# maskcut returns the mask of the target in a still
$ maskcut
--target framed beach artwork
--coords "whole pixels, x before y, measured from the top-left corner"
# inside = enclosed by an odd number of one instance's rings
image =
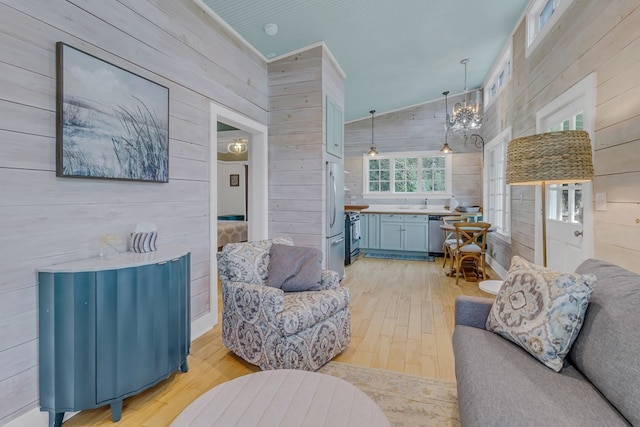
[[[169,90],[165,87],[58,41],[56,45],[57,63],[57,96],[56,175],[60,177],[75,177],[160,182],[168,182]]]

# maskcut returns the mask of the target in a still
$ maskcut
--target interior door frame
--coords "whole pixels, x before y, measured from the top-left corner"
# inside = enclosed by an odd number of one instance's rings
[[[584,117],[583,129],[589,133],[593,152],[594,148],[597,78],[597,73],[593,72],[580,81],[542,108],[536,114],[536,133],[547,132],[545,122],[559,112],[577,102],[581,104]],[[594,253],[593,183],[583,183],[583,204],[584,208],[583,215],[583,254],[585,258],[592,258]],[[546,212],[542,213],[541,190],[540,186],[536,186],[535,191],[535,263],[543,264],[542,243],[542,219]]]
[[[192,340],[203,334],[218,323],[218,308],[217,241],[217,198],[218,194],[217,185],[217,147],[218,143],[217,130],[217,122],[221,121],[251,134],[248,153],[249,170],[247,183],[248,189],[248,196],[251,201],[248,207],[248,241],[266,239],[268,235],[268,127],[252,119],[211,101],[210,106],[209,155],[209,183],[210,187],[209,198],[210,234],[209,244],[210,264],[209,284],[210,302],[210,312],[192,322]]]

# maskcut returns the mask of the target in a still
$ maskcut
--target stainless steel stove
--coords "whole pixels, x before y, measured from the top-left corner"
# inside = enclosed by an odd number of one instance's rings
[[[360,216],[359,212],[349,211],[345,211],[345,265],[350,265],[356,261],[360,252],[360,241],[361,237],[360,228]]]

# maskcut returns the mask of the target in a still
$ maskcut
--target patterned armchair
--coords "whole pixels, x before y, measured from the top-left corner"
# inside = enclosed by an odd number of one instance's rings
[[[338,273],[326,270],[322,272],[321,291],[288,292],[266,285],[270,258],[270,248],[273,243],[293,245],[291,239],[277,238],[272,240],[226,244],[219,255],[218,266],[221,280],[223,305],[222,332],[223,344],[240,357],[264,370],[271,369],[291,369],[316,370],[345,349],[350,340],[350,295],[348,290],[340,286]]]

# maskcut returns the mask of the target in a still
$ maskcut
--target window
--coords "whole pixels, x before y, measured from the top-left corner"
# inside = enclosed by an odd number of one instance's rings
[[[538,17],[538,30],[542,29],[549,20],[556,8],[556,0],[548,0],[546,4],[543,8]]]
[[[526,13],[527,41],[525,53],[525,57],[529,57],[530,55],[537,47],[560,17],[574,0],[536,0],[531,3]]]
[[[364,183],[364,193],[368,195],[383,195],[387,196],[395,194],[405,195],[410,194],[436,194],[446,196],[451,192],[451,156],[436,152],[415,152],[411,153],[390,153],[373,157],[363,155]]]
[[[487,108],[500,92],[507,82],[511,75],[512,49],[512,44],[511,39],[505,47],[495,64],[493,69],[489,74],[490,77],[485,81],[483,86],[486,88],[490,88],[488,92],[484,94],[485,109]]]
[[[495,235],[504,240],[510,243],[510,211],[511,205],[510,190],[510,186],[506,184],[506,168],[507,146],[511,138],[511,128],[510,127],[488,143],[485,147],[484,190],[484,204],[483,215],[485,220],[497,228]]]

